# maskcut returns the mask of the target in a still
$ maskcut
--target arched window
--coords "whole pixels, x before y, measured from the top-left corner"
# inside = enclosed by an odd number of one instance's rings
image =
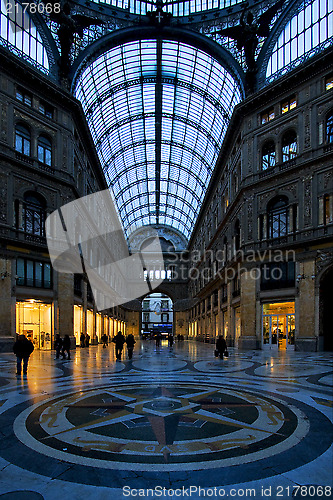
[[[333,111],[331,111],[326,118],[326,143],[332,143],[333,141]]]
[[[31,192],[27,192],[24,197],[23,210],[22,209],[23,221],[23,230],[28,233],[39,236],[45,236],[45,210],[46,204],[44,198],[37,194]]]
[[[267,208],[268,222],[268,238],[271,239],[286,236],[288,233],[288,199],[284,196],[280,196],[275,198],[269,203]]]
[[[52,165],[52,144],[50,140],[50,139],[43,135],[38,138],[37,150],[38,154],[38,159],[40,162],[50,166]]]
[[[290,130],[283,135],[282,140],[282,162],[286,162],[296,157],[297,155],[297,137],[295,132]]]
[[[26,126],[22,124],[18,124],[15,128],[15,150],[27,156],[30,156],[31,152],[31,137],[30,130]]]
[[[275,145],[273,141],[268,141],[263,145],[262,152],[262,170],[266,170],[275,166],[276,162],[276,156]]]

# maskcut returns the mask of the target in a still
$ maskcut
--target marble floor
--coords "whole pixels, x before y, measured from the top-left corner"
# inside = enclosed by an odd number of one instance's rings
[[[215,359],[212,345],[188,341],[177,343],[170,349],[165,342],[157,349],[151,340],[136,343],[133,359],[115,360],[113,343],[104,350],[101,345],[72,351],[72,360],[55,360],[53,352],[35,351],[31,357],[27,376],[16,376],[14,354],[0,354],[0,498],[10,500],[53,500],[63,498],[93,500],[134,498],[224,498],[331,498],[333,483],[333,412],[332,407],[333,353],[313,353],[229,350],[229,359]]]

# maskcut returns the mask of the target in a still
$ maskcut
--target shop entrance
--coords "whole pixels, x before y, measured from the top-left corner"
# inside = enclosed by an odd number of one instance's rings
[[[25,301],[18,301],[16,304],[16,332],[19,334],[25,334],[27,338],[33,342],[35,349],[50,350],[52,347],[53,327],[52,312],[53,308],[52,304],[43,303],[34,299],[30,299]]]
[[[272,303],[263,305],[262,337],[262,345],[263,349],[279,349],[283,350],[290,349],[294,349],[295,337],[295,302],[285,302],[283,303]]]
[[[333,312],[332,303],[333,305],[333,289],[332,285],[333,281],[333,269],[325,274],[320,284],[320,334],[323,339],[323,347],[325,351],[333,351],[333,336],[332,332]]]

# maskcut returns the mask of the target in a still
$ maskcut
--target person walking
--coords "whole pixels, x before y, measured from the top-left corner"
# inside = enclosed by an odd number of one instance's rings
[[[216,349],[221,360],[222,359],[224,354],[227,350],[227,345],[225,340],[222,335],[220,335],[216,343]]]
[[[155,339],[156,343],[156,347],[159,347],[161,343],[161,339],[162,337],[159,331],[156,335]]]
[[[62,344],[63,342],[59,334],[56,334],[56,336],[54,344],[54,348],[56,352],[56,359],[59,359],[61,350],[62,348]]]
[[[116,359],[120,361],[121,359],[122,352],[124,343],[125,343],[125,338],[121,331],[118,331],[117,335],[114,337],[113,342],[115,343]]]
[[[69,360],[71,359],[70,354],[70,344],[71,344],[69,335],[66,334],[64,337],[62,344],[62,359],[66,359],[65,352],[67,352],[67,359]]]
[[[85,339],[85,347],[89,347],[90,337],[91,336],[87,333],[86,332]]]
[[[172,349],[174,339],[172,334],[170,333],[168,336],[168,343],[169,347],[171,347]]]
[[[83,348],[85,347],[85,335],[82,331],[80,337],[80,347]]]
[[[108,343],[108,336],[105,334],[103,334],[101,338],[101,339],[103,343],[103,348],[106,348]]]
[[[136,342],[134,338],[133,334],[129,334],[126,339],[126,342],[128,351],[128,355],[129,359],[133,359],[132,358],[134,346]]]
[[[31,354],[34,350],[34,346],[32,342],[26,338],[24,334],[20,334],[17,339],[13,346],[13,351],[17,358],[17,375],[21,375],[22,365],[23,360],[23,374],[25,375],[27,374],[27,370],[29,358]]]

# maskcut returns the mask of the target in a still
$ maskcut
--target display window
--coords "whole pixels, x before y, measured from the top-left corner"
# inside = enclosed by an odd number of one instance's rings
[[[34,299],[29,299],[24,301],[18,301],[16,304],[16,334],[25,334],[27,338],[33,342],[35,349],[47,350],[51,350],[54,331],[53,328],[53,304],[44,303]]]
[[[289,349],[294,349],[295,341],[295,301],[290,302],[278,302],[266,304],[263,304],[262,327],[262,344],[263,348],[284,350]]]
[[[91,340],[93,338],[94,334],[94,315],[93,311],[88,309],[87,312],[87,332],[89,335]]]
[[[76,339],[76,345],[80,345],[80,337],[82,331],[83,333],[83,307],[79,305],[74,305],[74,335]]]

